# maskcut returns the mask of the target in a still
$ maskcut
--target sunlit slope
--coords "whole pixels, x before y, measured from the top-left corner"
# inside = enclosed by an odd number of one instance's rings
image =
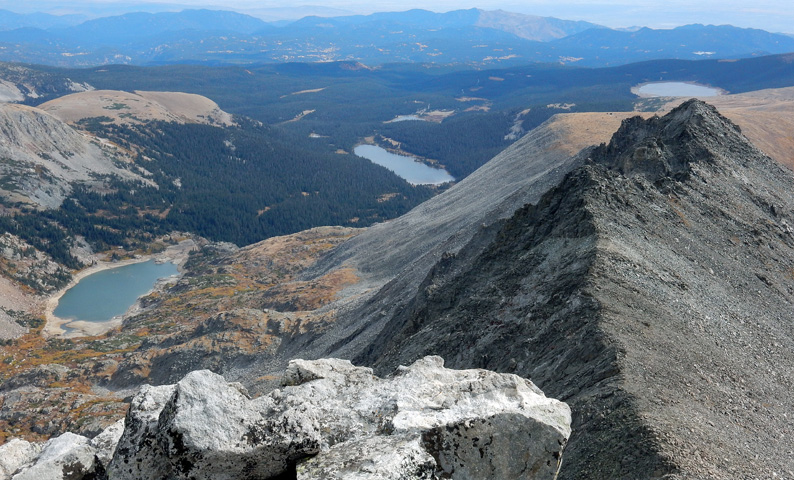
[[[203,96],[179,92],[158,92],[138,91],[134,93],[110,90],[96,90],[67,95],[45,103],[40,106],[41,109],[68,123],[75,123],[89,118],[102,117],[108,118],[117,123],[141,123],[158,120],[181,123],[203,123],[213,125],[224,126],[233,124],[231,115],[221,110],[215,102]]]

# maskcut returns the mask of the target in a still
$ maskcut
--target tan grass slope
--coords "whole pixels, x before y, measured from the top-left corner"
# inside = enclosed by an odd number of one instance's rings
[[[770,89],[738,94],[701,98],[707,102],[715,106],[720,113],[735,123],[742,129],[742,133],[755,145],[772,158],[789,168],[794,169],[794,87]],[[608,141],[624,119],[637,115],[647,118],[652,113],[626,112],[593,112],[587,113],[558,114],[549,125],[568,139],[567,143],[560,143],[559,148],[569,147],[569,154],[573,154],[583,145],[596,144]],[[689,97],[672,98],[657,114],[663,114],[678,106]]]
[[[143,123],[155,120],[183,123],[202,123],[221,126],[228,126],[233,124],[232,116],[223,110],[213,101],[203,96],[179,92],[153,92],[137,91],[133,93],[121,91],[105,90],[97,90],[68,95],[42,104],[39,108],[68,123],[76,123],[83,119],[98,117],[107,117],[120,124]]]

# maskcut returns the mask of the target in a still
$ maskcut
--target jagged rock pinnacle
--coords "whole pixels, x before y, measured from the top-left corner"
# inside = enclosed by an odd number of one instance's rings
[[[732,157],[749,147],[747,141],[742,135],[739,127],[723,116],[713,106],[692,98],[662,117],[655,116],[647,120],[637,117],[624,120],[620,128],[613,136],[609,144],[602,144],[593,151],[590,159],[627,175],[643,174],[655,181],[667,177],[680,178],[687,175],[691,164],[697,162],[714,162],[719,158]]]

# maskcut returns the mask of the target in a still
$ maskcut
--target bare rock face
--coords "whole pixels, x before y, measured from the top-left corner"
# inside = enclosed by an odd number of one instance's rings
[[[91,186],[101,184],[98,178],[109,175],[115,175],[124,180],[152,182],[143,178],[150,174],[133,163],[125,153],[108,143],[102,144],[75,129],[51,115],[37,108],[13,104],[0,104],[0,177],[3,181],[0,196],[11,202],[21,202],[46,208],[57,208],[71,192],[73,183],[78,182]]]
[[[90,445],[94,448],[95,452],[96,458],[103,466],[107,466],[111,460],[118,443],[124,431],[124,420],[121,419],[104,430],[90,441]]]
[[[109,478],[265,479],[292,472],[300,479],[393,479],[436,478],[477,479],[488,478],[511,479],[555,478],[570,431],[570,411],[564,403],[547,398],[529,381],[513,375],[477,370],[454,371],[444,368],[441,357],[425,357],[409,367],[400,367],[393,376],[383,379],[374,376],[370,368],[356,367],[344,360],[292,361],[283,377],[284,388],[252,400],[240,385],[226,383],[221,376],[205,371],[192,372],[176,385],[143,388],[133,401],[126,422],[126,429],[108,469]]]
[[[352,440],[336,445],[314,458],[301,464],[297,469],[297,478],[303,480],[346,480],[361,479],[402,480],[415,479],[430,480],[436,478],[437,465],[435,460],[425,449],[421,438],[410,434],[401,434],[386,436],[374,436]]]
[[[155,436],[159,415],[175,389],[174,385],[159,386],[155,387],[144,385],[133,399],[126,417],[124,432],[117,446],[116,451],[109,467],[109,472],[122,478],[145,478],[137,476],[144,471],[155,471],[159,462],[163,463],[164,459],[160,448]]]

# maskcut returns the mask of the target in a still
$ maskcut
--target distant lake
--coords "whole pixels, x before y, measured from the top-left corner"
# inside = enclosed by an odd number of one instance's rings
[[[391,153],[378,146],[372,145],[358,145],[354,150],[355,154],[387,168],[410,183],[415,185],[422,184],[439,184],[456,180],[444,170],[431,167],[417,161],[414,158]]]
[[[663,96],[678,97],[699,97],[718,96],[723,94],[722,90],[697,84],[681,82],[659,82],[655,83],[650,83],[643,85],[636,89],[636,94],[641,96],[650,97],[659,97]]]
[[[64,293],[53,313],[57,317],[74,321],[104,322],[123,314],[135,303],[138,298],[151,290],[158,279],[168,277],[178,273],[177,266],[171,263],[158,264],[153,260],[127,265],[97,272],[82,279],[74,286]]]
[[[415,115],[400,115],[391,120],[385,123],[389,123],[405,121],[426,121],[426,120]]]

